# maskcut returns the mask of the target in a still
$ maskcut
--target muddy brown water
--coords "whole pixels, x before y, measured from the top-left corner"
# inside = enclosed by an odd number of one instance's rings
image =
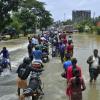
[[[87,58],[91,55],[93,54],[93,49],[95,49],[95,48],[99,50],[99,55],[100,53],[100,36],[96,35],[79,34],[75,34],[73,35],[74,47],[74,58],[75,56],[78,60],[78,65],[81,66],[82,70],[82,73],[85,80],[86,85],[86,89],[83,93],[83,100],[100,100],[100,75],[98,78],[96,84],[94,84],[90,85],[89,80],[88,66],[86,62]],[[50,57],[50,62],[46,64],[45,65],[45,70],[42,75],[41,78],[44,84],[44,89],[43,89],[45,94],[43,100],[68,100],[68,99],[65,94],[66,84],[66,80],[61,77],[61,74],[63,71],[62,65],[59,57],[55,58]],[[16,94],[16,76],[15,72],[16,71],[12,72],[10,76],[0,77],[0,100],[18,100],[18,98]],[[11,60],[14,65],[13,69],[16,69],[17,65],[22,59],[24,57],[27,55],[27,40],[24,39],[24,40],[17,41],[7,42],[0,43],[0,49],[2,44],[3,47],[4,45],[8,46],[9,50],[13,50],[11,49],[15,50],[11,52]],[[17,50],[16,48],[17,46]],[[29,100],[31,100],[30,98]]]

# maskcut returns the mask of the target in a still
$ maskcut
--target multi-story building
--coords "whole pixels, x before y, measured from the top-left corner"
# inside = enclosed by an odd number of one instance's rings
[[[89,10],[74,10],[76,11],[72,11],[72,19],[74,23],[79,23],[85,20],[87,20],[91,18],[91,11]]]

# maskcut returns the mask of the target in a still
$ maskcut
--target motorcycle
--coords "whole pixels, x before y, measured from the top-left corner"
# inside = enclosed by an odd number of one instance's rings
[[[35,61],[33,62],[32,63],[32,67],[37,69],[41,69],[42,68],[42,64],[40,62],[36,61]]]
[[[52,49],[52,57],[56,57],[56,46],[53,46]]]
[[[11,62],[7,61],[9,60],[1,57],[0,58],[0,68],[2,69],[2,73],[4,69],[9,68],[10,70],[10,66],[9,63]]]
[[[43,70],[42,69],[38,71],[37,70],[32,72],[30,78],[28,87],[25,89],[24,88],[23,94],[24,98],[27,97],[32,96],[32,100],[37,100],[42,99],[43,95],[44,95],[43,91],[41,87],[42,87],[42,83],[40,78],[40,74],[41,75]],[[25,99],[20,99],[23,100]]]
[[[47,63],[49,60],[48,53],[44,52],[42,56],[42,59],[43,63]]]

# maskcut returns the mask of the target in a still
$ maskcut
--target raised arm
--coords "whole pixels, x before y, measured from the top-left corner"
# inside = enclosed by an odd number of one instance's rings
[[[93,62],[93,56],[90,56],[87,60],[87,62],[88,64],[92,64]]]

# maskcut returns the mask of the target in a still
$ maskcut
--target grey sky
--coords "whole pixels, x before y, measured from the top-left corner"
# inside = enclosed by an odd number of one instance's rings
[[[54,19],[57,20],[62,20],[72,18],[71,14],[72,16],[72,10],[91,10],[92,14],[92,18],[95,11],[95,16],[99,16],[100,14],[100,0],[37,0],[40,1],[47,3],[46,4],[46,9],[50,11],[52,14]]]

